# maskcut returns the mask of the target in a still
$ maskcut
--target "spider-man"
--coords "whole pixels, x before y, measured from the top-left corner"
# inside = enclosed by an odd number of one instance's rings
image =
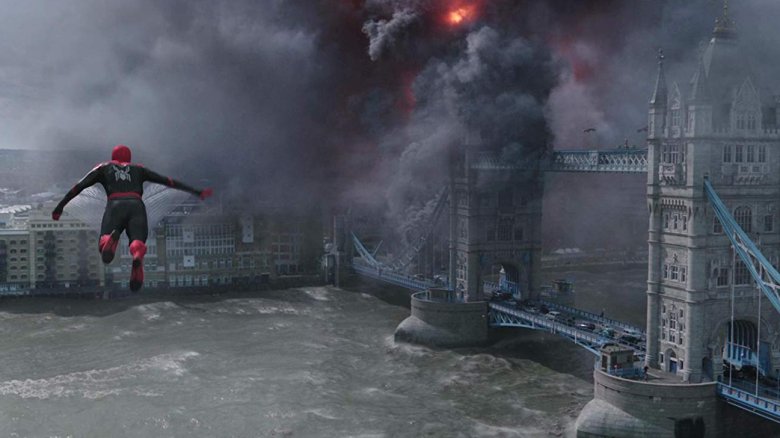
[[[118,145],[113,149],[111,161],[102,163],[96,166],[69,191],[52,212],[52,219],[59,220],[65,206],[83,190],[97,183],[102,184],[108,197],[106,208],[102,220],[99,247],[103,262],[107,264],[113,260],[121,233],[125,230],[129,240],[129,251],[132,257],[132,268],[129,287],[134,292],[142,287],[144,278],[143,261],[147,248],[145,243],[148,236],[148,230],[146,209],[142,200],[143,190],[143,183],[147,181],[189,192],[203,200],[212,195],[212,189],[198,190],[171,178],[160,175],[138,164],[131,164],[131,151],[126,145]]]

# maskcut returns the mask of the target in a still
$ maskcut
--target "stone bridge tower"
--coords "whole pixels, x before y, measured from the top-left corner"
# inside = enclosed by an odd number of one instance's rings
[[[541,262],[541,230],[543,179],[538,160],[527,160],[531,165],[503,162],[491,153],[475,151],[476,147],[469,145],[466,151],[456,156],[451,162],[450,193],[450,270],[455,291],[469,301],[483,300],[483,281],[498,281],[499,277],[518,284],[521,297],[527,298],[538,293]]]
[[[698,382],[713,379],[722,372],[723,346],[729,337],[732,287],[735,294],[734,319],[739,321],[740,330],[734,342],[755,350],[760,348],[760,360],[771,375],[780,367],[779,340],[780,319],[768,300],[764,299],[762,315],[758,315],[758,292],[744,265],[738,259],[732,266],[732,250],[703,192],[703,179],[708,178],[743,229],[758,243],[766,256],[776,265],[780,251],[778,213],[780,206],[780,115],[777,98],[766,93],[759,85],[741,51],[733,22],[726,7],[718,20],[711,39],[700,55],[689,86],[667,85],[661,54],[655,88],[650,104],[648,126],[648,168],[649,246],[647,326],[647,361],[649,366],[676,373],[682,381]]]

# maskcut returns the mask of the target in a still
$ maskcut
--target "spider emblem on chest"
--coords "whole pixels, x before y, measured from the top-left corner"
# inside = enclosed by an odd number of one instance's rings
[[[119,167],[115,165],[111,165],[114,172],[115,180],[118,181],[128,181],[128,182],[132,181],[130,173],[130,166],[124,167]]]

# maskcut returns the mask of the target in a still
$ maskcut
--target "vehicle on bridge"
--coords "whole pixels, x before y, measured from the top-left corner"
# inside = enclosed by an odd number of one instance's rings
[[[497,290],[493,290],[491,294],[490,299],[494,301],[507,301],[513,299],[513,296],[511,292],[504,290],[499,290],[501,289]]]
[[[605,337],[611,338],[615,338],[616,334],[617,333],[615,329],[609,326],[603,326],[599,332],[599,334]]]

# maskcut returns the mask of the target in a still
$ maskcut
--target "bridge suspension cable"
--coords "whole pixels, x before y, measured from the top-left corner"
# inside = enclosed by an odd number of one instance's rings
[[[714,210],[717,217],[722,226],[724,232],[728,237],[736,254],[744,264],[759,288],[778,312],[780,312],[780,274],[777,270],[767,259],[736,221],[715,191],[709,180],[705,179],[704,183],[705,193]]]
[[[360,240],[354,233],[355,232],[350,232],[354,247],[358,252],[366,265],[376,268],[384,266],[372,255],[372,253],[366,249],[364,245]]]
[[[404,271],[420,252],[433,232],[438,221],[447,204],[449,191],[446,187],[441,189],[436,199],[436,203],[433,211],[417,237],[412,240],[411,244],[406,247],[395,257],[387,264],[392,270],[399,272]]]

